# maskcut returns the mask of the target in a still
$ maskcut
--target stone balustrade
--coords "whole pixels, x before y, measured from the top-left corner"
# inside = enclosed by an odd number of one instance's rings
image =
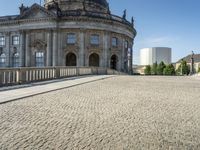
[[[40,81],[55,79],[71,77],[77,76],[92,75],[120,75],[125,73],[118,72],[118,71],[106,68],[94,67],[44,67],[40,68],[32,67],[24,67],[22,68],[6,68],[0,69],[0,87],[3,86],[15,85],[20,84],[35,82]]]

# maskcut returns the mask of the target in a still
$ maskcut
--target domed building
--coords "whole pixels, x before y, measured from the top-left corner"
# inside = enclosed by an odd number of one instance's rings
[[[121,18],[111,14],[107,0],[44,0],[44,7],[37,4],[34,4],[30,7],[21,6],[19,15],[0,17],[0,67],[34,67],[57,66],[85,66],[106,67],[126,72],[132,70],[132,53],[133,41],[136,35],[136,31],[134,28],[134,20],[130,22],[126,20],[126,10]]]

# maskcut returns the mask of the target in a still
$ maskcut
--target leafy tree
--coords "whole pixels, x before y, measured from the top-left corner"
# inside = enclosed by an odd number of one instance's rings
[[[163,75],[164,68],[166,68],[166,66],[163,61],[157,66],[157,75]]]
[[[157,75],[157,62],[153,64],[151,68],[151,75]]]
[[[170,64],[165,67],[167,68],[164,68],[163,73],[165,75],[175,75],[175,69],[173,65],[174,64]]]
[[[176,72],[178,75],[188,75],[190,72],[190,68],[188,64],[187,66],[187,62],[184,60],[182,60],[182,61],[178,68]]]
[[[200,73],[200,66],[198,69],[198,73]]]
[[[151,66],[149,65],[147,65],[144,71],[145,75],[151,75]]]

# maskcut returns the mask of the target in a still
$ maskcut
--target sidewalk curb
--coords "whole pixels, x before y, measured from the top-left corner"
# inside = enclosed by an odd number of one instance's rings
[[[49,91],[39,92],[35,94],[31,94],[26,96],[22,96],[18,98],[10,99],[12,100],[7,100],[0,102],[0,105],[15,101],[22,99],[31,97],[39,95],[44,94],[51,92],[57,91],[61,90],[66,89],[77,86],[90,83],[98,81],[107,79],[112,78],[117,76],[109,76],[107,77],[102,77],[98,79],[93,79],[95,80],[88,81],[81,83],[76,84],[64,87],[50,90]],[[37,85],[35,86],[39,86],[41,85]]]

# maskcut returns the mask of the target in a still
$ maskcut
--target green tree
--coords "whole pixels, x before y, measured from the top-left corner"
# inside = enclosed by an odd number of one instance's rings
[[[149,65],[147,65],[144,71],[145,75],[151,75],[151,66]]]
[[[200,66],[198,69],[198,73],[200,73]]]
[[[188,64],[187,66],[187,62],[184,60],[183,59],[181,63],[176,71],[177,75],[188,75],[190,72],[190,68]]]
[[[151,68],[151,75],[157,75],[157,62],[153,64]]]
[[[163,61],[157,66],[157,75],[163,75],[164,68],[166,68],[166,66]]]
[[[175,69],[173,65],[174,64],[170,64],[165,67],[167,68],[164,68],[163,73],[165,75],[175,75]]]

